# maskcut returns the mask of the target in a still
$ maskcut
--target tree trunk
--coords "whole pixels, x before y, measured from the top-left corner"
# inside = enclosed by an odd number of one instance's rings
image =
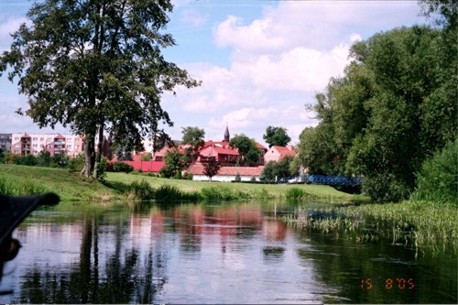
[[[85,164],[83,170],[83,175],[87,177],[89,177],[93,171],[94,170],[95,160],[95,150],[94,148],[95,144],[95,140],[93,135],[86,135],[85,138],[84,150],[85,158]]]
[[[93,178],[96,179],[97,179],[98,175],[97,169],[97,165],[100,163],[102,155],[103,137],[103,124],[100,125],[98,132],[98,139],[97,150],[95,153],[95,160],[93,170]]]

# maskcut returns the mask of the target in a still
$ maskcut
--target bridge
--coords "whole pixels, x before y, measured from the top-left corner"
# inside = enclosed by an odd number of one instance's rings
[[[349,186],[354,187],[363,185],[362,184],[362,179],[353,177],[337,176],[314,175],[308,175],[304,177],[307,184],[318,184],[334,186]]]

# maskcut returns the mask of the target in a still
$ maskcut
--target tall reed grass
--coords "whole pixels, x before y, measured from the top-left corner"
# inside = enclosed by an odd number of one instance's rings
[[[318,210],[323,214],[330,213],[334,217],[310,217],[311,212],[299,207],[296,213],[285,216],[284,220],[290,225],[303,229],[327,233],[341,234],[346,233],[358,242],[364,242],[382,239],[388,239],[394,244],[415,248],[429,248],[435,251],[439,249],[452,249],[457,253],[458,227],[458,214],[455,206],[416,201],[406,201],[401,203],[383,204],[368,204],[357,206],[337,207]]]
[[[0,194],[11,196],[21,196],[32,195],[43,194],[49,192],[47,188],[35,182],[28,180],[22,182],[18,182],[12,183],[3,178],[0,178]]]

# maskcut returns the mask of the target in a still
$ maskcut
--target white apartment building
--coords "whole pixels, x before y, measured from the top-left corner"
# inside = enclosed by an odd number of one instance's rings
[[[57,154],[65,154],[71,157],[75,157],[83,152],[83,141],[82,137],[75,135],[55,133],[12,133],[11,152],[20,155],[29,155],[27,154],[37,155],[42,151],[49,151],[52,157]]]

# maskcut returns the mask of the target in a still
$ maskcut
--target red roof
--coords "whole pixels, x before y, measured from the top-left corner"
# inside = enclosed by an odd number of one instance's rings
[[[264,168],[263,166],[255,167],[240,167],[224,166],[219,169],[217,176],[218,175],[223,176],[235,176],[238,174],[241,176],[249,176],[251,177],[255,176],[260,176]],[[195,175],[204,175],[204,168],[202,164],[194,164],[186,171],[190,174]]]
[[[226,155],[230,155],[237,156],[239,155],[238,151],[233,149],[228,148],[216,147],[206,147],[199,152],[199,154],[205,157],[206,156]]]
[[[291,148],[280,146],[273,146],[272,148],[276,149],[280,154],[281,156],[281,158],[288,156],[292,156],[293,157],[295,156],[297,152],[296,151],[292,146]]]

